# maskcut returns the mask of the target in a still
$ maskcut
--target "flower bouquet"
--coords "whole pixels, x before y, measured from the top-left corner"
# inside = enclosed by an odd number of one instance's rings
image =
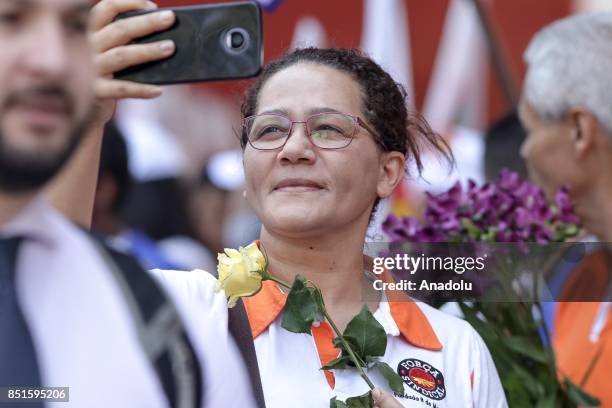
[[[559,407],[598,406],[599,402],[584,392],[567,378],[560,378],[555,361],[555,356],[547,329],[542,320],[543,313],[537,285],[532,286],[532,296],[522,297],[523,293],[516,293],[518,268],[525,268],[533,258],[529,252],[533,243],[544,244],[563,242],[579,233],[578,219],[574,213],[566,188],[562,188],[556,195],[554,203],[548,203],[542,190],[530,182],[522,180],[517,174],[504,170],[500,174],[496,182],[478,186],[470,180],[466,189],[458,183],[445,193],[438,195],[427,194],[426,208],[422,222],[414,218],[400,218],[390,215],[383,225],[383,231],[390,237],[391,246],[414,245],[426,246],[422,243],[456,243],[464,249],[478,250],[480,244],[496,249],[493,275],[504,276],[490,276],[486,283],[497,282],[497,295],[504,291],[511,302],[485,301],[481,298],[459,299],[458,304],[465,319],[478,331],[491,352],[511,407]],[[498,248],[510,245],[520,255],[506,253]]]

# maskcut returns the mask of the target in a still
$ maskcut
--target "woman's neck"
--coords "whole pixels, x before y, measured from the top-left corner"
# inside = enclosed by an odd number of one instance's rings
[[[363,240],[365,233],[338,233],[333,236],[315,237],[304,239],[294,239],[272,233],[262,228],[260,243],[266,251],[270,265],[270,273],[290,284],[298,274],[313,282],[321,291],[326,308],[328,312],[340,330],[344,330],[348,322],[360,311],[365,303],[371,312],[375,311],[378,306],[378,300],[370,301],[364,299],[378,299],[378,295],[370,285],[364,273]]]
[[[363,272],[364,267],[363,250],[363,239],[365,230],[361,233],[354,231],[350,233],[339,231],[332,235],[303,238],[288,238],[267,230],[263,227],[260,241],[267,253],[270,264],[270,273],[291,284],[297,274],[301,275],[315,283],[321,290],[327,307],[331,311],[346,305],[363,305],[363,286],[365,279]]]

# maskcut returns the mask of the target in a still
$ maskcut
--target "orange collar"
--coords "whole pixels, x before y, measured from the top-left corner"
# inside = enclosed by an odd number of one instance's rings
[[[430,324],[427,318],[415,302],[402,292],[394,291],[386,291],[386,295],[389,300],[390,312],[402,335],[406,341],[414,346],[434,351],[442,350],[442,345]],[[273,281],[264,281],[261,291],[251,297],[243,298],[252,333],[254,339],[268,328],[281,312],[285,304],[287,295],[281,291]],[[380,277],[385,282],[392,282],[392,276],[386,270]]]

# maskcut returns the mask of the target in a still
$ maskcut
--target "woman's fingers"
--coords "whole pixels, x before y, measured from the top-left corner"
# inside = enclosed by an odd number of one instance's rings
[[[153,2],[146,0],[101,0],[92,8],[90,16],[90,29],[95,32],[112,23],[116,16],[119,14],[130,11],[143,10],[151,10],[158,7]]]
[[[92,9],[90,17],[90,37],[92,49],[95,53],[95,65],[98,76],[94,85],[97,101],[96,106],[97,114],[94,120],[102,124],[111,119],[117,99],[132,98],[148,99],[158,97],[161,93],[161,88],[157,86],[113,79],[115,73],[125,68],[136,65],[169,57],[175,52],[175,44],[171,41],[162,41],[154,43],[138,44],[129,44],[133,40],[170,27],[174,24],[175,18],[173,12],[156,12],[115,20],[119,14],[131,11],[154,10],[158,7],[153,2],[146,0],[100,0]]]
[[[91,35],[92,46],[95,51],[100,53],[115,47],[127,44],[135,39],[160,31],[170,28],[175,23],[175,16],[173,12],[169,10],[154,12],[118,20],[108,24]]]
[[[95,59],[95,64],[98,75],[103,76],[111,75],[125,68],[136,65],[166,58],[173,54],[175,50],[175,45],[170,39],[164,41],[145,44],[135,44],[116,47],[96,56]]]
[[[125,98],[139,98],[144,99],[155,98],[161,94],[161,87],[112,79],[116,72],[129,67],[166,58],[172,55],[176,49],[173,42],[169,40],[151,43],[137,44],[128,44],[133,40],[146,35],[169,28],[174,24],[175,16],[171,11],[156,12],[115,20],[119,14],[131,11],[146,10],[153,10],[158,7],[152,2],[147,0],[101,0],[92,9],[90,24],[92,47],[96,54],[94,62],[98,76],[95,85],[95,91],[102,120],[106,120],[109,116],[108,112],[112,112],[115,100]]]
[[[373,395],[374,405],[375,408],[401,408],[404,406],[398,402],[391,394],[385,392],[380,389],[375,389],[372,394]]]
[[[157,86],[138,83],[105,78],[99,78],[95,84],[95,90],[98,100],[113,100],[127,98],[149,99],[157,97],[161,95],[162,89]]]

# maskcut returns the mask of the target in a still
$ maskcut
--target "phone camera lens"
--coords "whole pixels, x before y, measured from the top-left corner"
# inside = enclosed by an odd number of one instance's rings
[[[243,45],[244,41],[244,36],[239,32],[235,32],[231,34],[231,44],[232,48],[239,48]]]
[[[244,51],[248,47],[249,41],[249,35],[247,31],[241,28],[233,28],[226,31],[223,37],[223,42],[224,46],[228,52],[236,54]]]

